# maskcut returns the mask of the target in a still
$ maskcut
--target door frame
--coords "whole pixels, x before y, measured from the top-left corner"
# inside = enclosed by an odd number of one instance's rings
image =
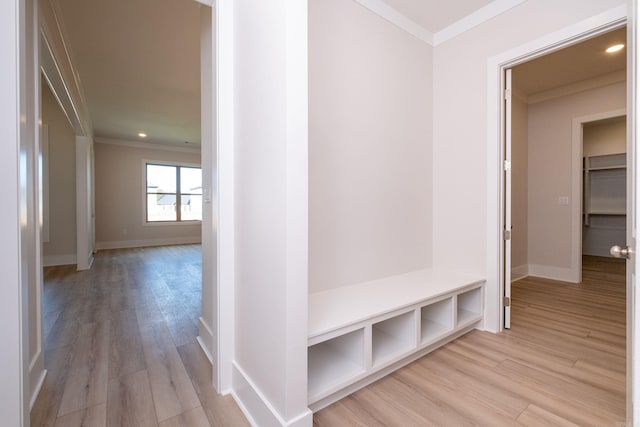
[[[487,222],[487,252],[486,277],[487,281],[485,294],[484,329],[495,333],[502,332],[504,328],[503,296],[505,287],[503,231],[504,227],[504,196],[505,186],[503,169],[504,149],[504,141],[501,128],[504,112],[503,91],[505,70],[526,62],[607,32],[620,28],[628,24],[627,4],[615,8],[514,48],[489,58],[487,66]],[[629,386],[633,379],[632,370],[627,371],[627,419],[633,419],[632,396],[633,388]],[[633,307],[632,295],[627,291],[627,312]],[[581,197],[573,197],[573,211],[577,205],[579,214]],[[627,85],[627,99],[632,97],[632,85]],[[627,343],[627,359],[630,358],[631,343]],[[635,62],[630,69],[635,73]]]
[[[606,111],[584,116],[574,117],[572,121],[572,143],[571,147],[572,153],[572,219],[572,273],[579,279],[574,283],[580,283],[582,280],[582,258],[583,228],[584,220],[581,207],[583,206],[584,196],[584,175],[582,169],[582,164],[584,145],[583,137],[584,125],[593,122],[620,117],[627,117],[627,108],[621,108],[614,110]]]
[[[503,330],[503,320],[502,299],[504,291],[504,251],[503,244],[504,176],[503,171],[504,145],[501,128],[504,108],[502,88],[504,87],[504,71],[520,64],[621,27],[627,24],[627,6],[620,6],[500,54],[489,58],[487,73],[488,102],[487,109],[487,288],[485,299],[485,330],[499,332]]]

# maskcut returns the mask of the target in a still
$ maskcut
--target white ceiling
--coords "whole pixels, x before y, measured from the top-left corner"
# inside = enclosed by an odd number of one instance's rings
[[[60,19],[82,84],[94,127],[94,136],[130,140],[141,140],[136,134],[146,131],[151,142],[182,144],[186,141],[200,143],[200,30],[200,6],[192,0],[56,0],[59,6]]]
[[[199,39],[200,5],[194,0],[52,0],[58,4],[59,18],[81,81],[94,126],[94,136],[140,142],[139,132],[147,132],[149,142],[184,145],[185,140],[195,145],[200,143],[200,86]],[[625,68],[624,51],[616,56],[605,56],[603,49],[614,41],[625,40],[624,30],[619,30],[517,67],[513,74],[521,91],[528,95],[571,83],[588,79]],[[488,5],[495,6],[499,3],[488,0],[443,1],[438,0],[383,0],[391,7],[433,35]],[[374,0],[355,0],[362,3]]]
[[[556,88],[606,75],[626,69],[626,48],[614,54],[605,53],[605,49],[613,44],[626,43],[626,27],[599,36],[528,62],[514,68],[513,73],[514,86],[525,95],[531,95],[547,91]]]
[[[424,28],[431,33],[434,34],[443,29],[492,2],[492,0],[466,0],[462,1],[456,0],[451,1],[435,0],[384,0],[387,4],[396,10]]]

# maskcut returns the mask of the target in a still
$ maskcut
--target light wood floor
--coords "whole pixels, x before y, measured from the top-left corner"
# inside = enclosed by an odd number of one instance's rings
[[[514,283],[512,330],[499,335],[474,331],[314,415],[315,427],[364,426],[388,426],[545,425],[614,426],[625,418],[625,303],[624,264],[605,259],[585,258],[584,284],[576,285],[531,278]],[[217,396],[211,384],[211,367],[195,340],[200,309],[200,249],[198,245],[99,252],[91,271],[77,272],[69,266],[45,269],[44,305],[45,363],[49,373],[31,414],[32,426],[248,426],[232,398]]]
[[[45,364],[48,372],[43,388],[31,412],[31,425],[64,427],[121,426],[141,427],[146,426],[174,427],[181,426],[245,426],[249,425],[230,396],[222,397],[216,394],[211,383],[211,366],[196,341],[200,313],[201,259],[198,245],[98,252],[91,271],[78,272],[72,267],[45,268],[44,301]]]
[[[318,427],[363,426],[499,426],[503,425],[550,426],[622,426],[625,414],[625,265],[617,260],[584,257],[583,284],[577,285],[541,279],[527,278],[513,284],[512,330],[499,335],[474,331],[367,387],[315,414],[314,425]]]

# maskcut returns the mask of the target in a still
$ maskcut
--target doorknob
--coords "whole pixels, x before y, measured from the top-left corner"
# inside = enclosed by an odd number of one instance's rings
[[[615,245],[610,248],[610,253],[613,257],[618,258],[622,258],[629,259],[630,257],[631,251],[628,247],[622,248],[618,245]]]

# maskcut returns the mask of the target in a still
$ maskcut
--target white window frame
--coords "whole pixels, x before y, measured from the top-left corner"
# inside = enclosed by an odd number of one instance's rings
[[[160,226],[188,226],[201,225],[202,221],[200,220],[155,221],[151,222],[147,221],[147,165],[171,166],[176,167],[184,167],[199,168],[202,172],[202,165],[198,163],[181,162],[162,160],[142,159],[142,201],[143,205],[142,214],[142,222],[143,226],[149,226],[153,227]],[[175,189],[179,192],[179,188]]]

